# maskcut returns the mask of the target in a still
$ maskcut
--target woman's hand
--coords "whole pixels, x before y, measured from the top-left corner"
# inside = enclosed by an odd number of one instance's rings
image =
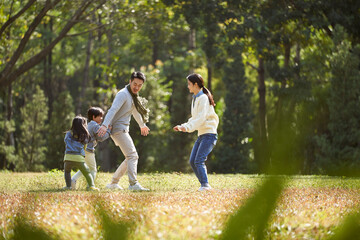
[[[181,126],[182,125],[178,125],[174,127],[173,128],[174,131],[178,131],[185,132],[186,131],[185,127]]]

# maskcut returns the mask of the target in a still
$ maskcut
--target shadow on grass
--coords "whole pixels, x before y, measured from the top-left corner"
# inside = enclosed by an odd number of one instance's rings
[[[56,188],[52,189],[46,189],[30,190],[25,192],[32,193],[55,193],[66,192],[66,190],[62,190],[61,188]],[[70,192],[69,189],[68,191]],[[70,191],[73,192],[75,191]]]
[[[43,229],[39,227],[37,227],[33,224],[27,219],[23,216],[22,215],[18,215],[15,219],[15,221],[13,231],[13,236],[9,239],[16,240],[32,239],[41,240],[48,240],[59,239],[59,237],[53,234],[51,234],[47,232]]]
[[[120,239],[124,240],[129,239],[129,235],[131,231],[133,226],[135,226],[135,223],[128,221],[120,220],[122,221],[116,221],[112,218],[109,210],[105,207],[105,203],[104,202],[100,200],[100,202],[96,204],[95,209],[96,207],[96,212],[99,220],[100,220],[103,236],[104,239],[109,240],[115,240]]]
[[[115,220],[111,215],[111,211],[106,207],[106,203],[100,198],[96,198],[94,205],[94,207],[101,231],[100,234],[102,237],[102,239],[108,240],[112,240],[119,239],[124,240],[129,239],[130,233],[136,226],[134,222],[130,220]],[[8,239],[15,240],[33,239],[36,240],[49,240],[62,239],[56,234],[52,233],[45,230],[45,228],[39,227],[30,219],[24,216],[24,214],[28,213],[27,204],[22,204],[14,220],[12,228],[12,232]],[[36,201],[36,196],[28,200],[28,205],[30,200],[33,204],[37,204]],[[0,239],[6,239],[1,236]]]

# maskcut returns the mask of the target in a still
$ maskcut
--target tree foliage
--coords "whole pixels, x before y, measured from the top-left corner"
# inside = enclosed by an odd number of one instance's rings
[[[21,153],[26,136],[23,126],[27,124],[21,111],[29,111],[28,101],[38,95],[36,85],[43,90],[48,111],[43,125],[49,125],[48,131],[38,131],[38,138],[47,140],[47,150],[40,150],[40,160],[47,151],[44,168],[61,168],[63,130],[67,130],[68,118],[76,114],[85,115],[89,106],[99,106],[107,111],[116,92],[127,84],[131,72],[135,70],[144,71],[149,79],[141,93],[149,102],[151,113],[149,125],[152,130],[150,136],[145,138],[139,135],[136,124],[131,124],[134,140],[140,156],[139,171],[189,171],[188,159],[196,134],[175,133],[171,130],[174,125],[187,121],[190,115],[190,95],[186,86],[186,76],[192,72],[201,72],[217,103],[216,110],[220,116],[219,139],[213,155],[209,157],[209,169],[214,172],[266,172],[286,158],[290,167],[288,173],[333,173],[330,168],[352,169],[358,164],[357,127],[356,78],[358,74],[359,14],[359,1],[348,0],[340,3],[335,1],[254,1],[212,0],[180,1],[176,0],[120,1],[116,0],[88,1],[63,1],[55,0],[33,1],[4,0],[0,11],[0,130],[5,133],[0,139],[0,168],[40,170],[36,167],[20,166],[18,158],[29,154]],[[107,142],[98,146],[97,155],[101,168],[109,172],[116,167],[120,155],[119,149]],[[343,34],[337,34],[336,26],[341,26]]]
[[[36,86],[36,90],[33,96],[29,99],[25,105],[21,110],[21,118],[22,120],[20,128],[21,134],[19,139],[19,143],[18,154],[15,164],[17,170],[22,171],[35,171],[44,170],[44,163],[47,149],[46,144],[46,138],[45,138],[48,128],[46,124],[48,109],[46,99],[43,92],[38,85]]]
[[[216,162],[214,168],[221,172],[240,172],[245,173],[249,172],[250,152],[250,146],[252,139],[250,122],[251,124],[252,116],[250,109],[250,94],[246,80],[241,48],[237,43],[229,47],[227,62],[224,68],[224,76],[223,81],[226,89],[225,104],[225,110],[222,117],[221,140],[219,143],[218,150],[216,150]]]
[[[356,44],[353,48],[350,42],[344,38],[344,29],[339,27],[335,32],[333,52],[330,58],[330,63],[332,76],[328,90],[330,95],[327,100],[327,104],[329,109],[329,122],[327,127],[328,131],[327,134],[320,135],[317,139],[320,147],[318,154],[318,165],[321,170],[329,173],[336,174],[340,172],[345,175],[353,175],[359,173],[359,158],[360,150],[358,145],[360,133],[359,130],[360,116],[359,112],[360,82],[360,73],[359,69],[360,63],[359,55],[360,51],[360,46]]]
[[[73,100],[68,91],[63,91],[65,92],[60,93],[58,97],[53,104],[53,110],[50,119],[48,130],[47,142],[48,144],[45,166],[50,169],[56,169],[54,168],[63,169],[63,158],[65,149],[64,140],[65,132],[71,128],[72,119],[75,116],[74,111]],[[84,117],[88,118],[86,115]]]

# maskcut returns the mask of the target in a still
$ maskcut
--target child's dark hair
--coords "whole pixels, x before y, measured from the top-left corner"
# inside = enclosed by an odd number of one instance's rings
[[[88,110],[87,114],[88,116],[88,121],[92,121],[93,119],[93,117],[98,117],[99,115],[102,116],[104,115],[104,111],[101,108],[97,107],[90,107]]]
[[[208,97],[210,105],[214,106],[216,105],[214,101],[213,97],[211,93],[204,85],[204,81],[201,75],[199,74],[194,73],[189,75],[185,78],[194,84],[197,83],[197,85],[201,88],[199,89],[203,88],[203,91]]]
[[[85,118],[80,115],[78,115],[73,119],[71,129],[73,138],[77,141],[82,142],[80,143],[86,144],[90,139],[90,135],[87,129],[87,123],[86,118]]]

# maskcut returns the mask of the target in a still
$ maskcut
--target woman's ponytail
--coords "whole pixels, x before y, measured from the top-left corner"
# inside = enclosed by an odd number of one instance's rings
[[[214,106],[216,105],[214,101],[213,97],[210,91],[204,86],[203,85],[203,89],[204,95],[205,93],[208,97],[210,105]]]

